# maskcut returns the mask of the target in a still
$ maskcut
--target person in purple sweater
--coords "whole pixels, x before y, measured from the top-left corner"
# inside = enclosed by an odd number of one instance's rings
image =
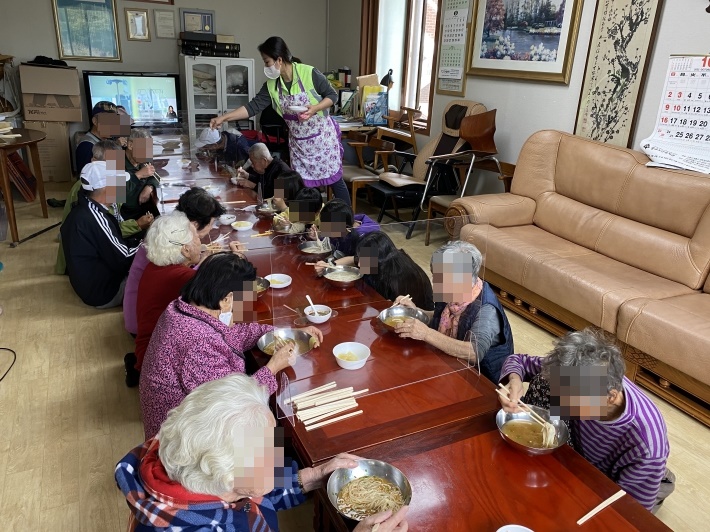
[[[272,330],[273,326],[249,322],[254,316],[253,306],[256,301],[256,269],[247,260],[229,252],[220,252],[206,259],[193,278],[182,287],[181,296],[169,305],[158,321],[143,360],[139,386],[141,408],[146,440],[154,437],[171,409],[179,405],[190,392],[202,383],[218,379],[234,373],[245,373],[244,352],[254,347],[261,336]],[[296,354],[290,344],[277,350],[268,363],[252,376],[257,382],[267,387],[271,395],[277,391],[276,374],[295,362]],[[316,327],[307,327],[303,329],[322,343],[322,333]]]
[[[588,328],[582,331],[570,332],[556,341],[554,348],[545,358],[515,353],[508,357],[501,370],[501,382],[508,385],[511,401],[500,398],[504,411],[520,412],[516,403],[523,397],[523,381],[530,380],[530,386],[523,401],[550,410],[550,415],[568,419],[573,447],[587,460],[637,500],[641,505],[655,513],[674,488],[675,477],[666,467],[670,449],[665,422],[658,408],[637,386],[624,376],[625,366],[620,349],[603,331]]]

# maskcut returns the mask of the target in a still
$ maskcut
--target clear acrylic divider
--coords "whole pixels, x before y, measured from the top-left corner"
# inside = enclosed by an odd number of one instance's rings
[[[357,401],[371,395],[389,392],[398,388],[414,387],[411,393],[427,395],[445,389],[460,394],[460,402],[476,396],[472,383],[480,378],[480,364],[475,352],[480,343],[475,328],[455,337],[459,341],[445,354],[420,340],[402,337],[416,332],[400,334],[387,330],[378,317],[380,312],[394,305],[393,298],[410,294],[422,307],[421,295],[426,292],[415,284],[402,283],[402,294],[388,294],[391,301],[382,301],[364,278],[356,281],[353,286],[345,289],[338,288],[333,281],[316,275],[313,264],[333,258],[330,253],[308,254],[298,249],[301,244],[317,245],[304,234],[274,234],[250,239],[247,257],[257,265],[257,276],[264,277],[272,274],[289,275],[291,284],[282,288],[271,287],[260,297],[261,309],[267,308],[270,319],[281,338],[294,338],[292,331],[308,326],[319,327],[324,337],[322,345],[299,357],[295,365],[287,369],[288,379],[281,379],[282,388],[278,397],[295,396],[333,382],[336,390],[352,387],[354,392],[368,390],[356,397]],[[459,233],[463,225],[473,222],[472,217],[380,223],[379,228],[394,245],[422,268],[431,282],[432,275],[430,264],[433,253],[453,238],[448,231]],[[364,344],[371,352],[363,368],[352,371],[344,370],[336,364],[333,348],[338,344],[351,341]],[[444,285],[458,285],[460,293],[465,279],[476,285],[475,280],[471,278],[473,262],[465,249],[456,260],[447,260]],[[477,276],[484,287],[488,224],[477,215],[475,225],[464,230],[465,239],[476,246],[484,259]],[[333,241],[331,251],[343,251],[365,269],[372,266],[373,244],[350,249],[341,241]],[[332,308],[333,315],[326,323],[313,325],[304,318],[303,314],[308,304],[305,295],[310,294],[315,305],[324,304]],[[389,242],[369,235],[371,226],[354,230],[374,244],[379,255]],[[291,403],[281,414],[285,417],[291,417],[298,412]],[[441,303],[456,303],[443,297],[435,297],[433,301]],[[430,233],[430,246],[423,245],[428,225]],[[399,282],[401,276],[383,272]],[[428,323],[433,309],[429,308],[425,313]]]

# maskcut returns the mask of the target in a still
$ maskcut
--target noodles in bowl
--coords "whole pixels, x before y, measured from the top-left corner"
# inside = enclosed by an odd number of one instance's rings
[[[351,481],[340,490],[337,498],[338,510],[346,516],[359,521],[371,515],[389,510],[396,512],[405,504],[401,491],[395,484],[385,479],[374,476],[365,476]]]
[[[412,496],[411,486],[405,475],[398,469],[392,465],[378,460],[366,459],[359,459],[355,468],[344,468],[336,469],[329,477],[326,488],[329,501],[342,515],[359,521],[370,515],[390,509],[394,511],[410,503]]]

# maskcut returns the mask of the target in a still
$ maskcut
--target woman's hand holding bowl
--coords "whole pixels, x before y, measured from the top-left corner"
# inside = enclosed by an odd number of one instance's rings
[[[317,342],[318,343],[314,346],[316,347],[320,346],[323,340],[323,334],[319,328],[313,326],[309,326],[304,328],[303,329],[303,330],[312,336],[316,338]]]
[[[394,514],[390,510],[372,515],[366,518],[356,526],[353,532],[368,532],[374,529],[374,525],[379,525],[376,532],[406,532],[408,529],[408,523],[406,520],[406,514],[408,510],[408,506],[404,506]]]
[[[311,468],[306,468],[301,470],[301,478],[305,492],[309,492],[322,486],[325,482],[328,475],[337,469],[342,468],[353,468],[357,467],[357,460],[362,459],[358,456],[346,453],[341,453],[324,464]]]
[[[317,111],[313,111],[313,106],[309,105],[307,105],[308,109],[298,115],[299,120],[303,122],[309,120]]]
[[[410,319],[406,319],[401,323],[397,324],[395,327],[395,332],[402,338],[411,338],[417,340],[426,340],[428,334],[431,329],[427,325],[416,319],[412,318]]]

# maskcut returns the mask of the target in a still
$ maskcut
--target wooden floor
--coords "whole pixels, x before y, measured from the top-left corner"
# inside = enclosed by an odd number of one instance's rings
[[[61,530],[125,531],[128,509],[112,478],[116,461],[142,440],[137,389],[126,389],[123,378],[123,354],[132,350],[132,338],[124,331],[121,309],[101,311],[86,307],[74,294],[66,277],[52,274],[56,253],[58,228],[13,249],[0,242],[0,260],[5,265],[0,274],[0,346],[15,349],[18,360],[0,385],[0,531]],[[675,531],[707,530],[710,522],[710,430],[655,397],[668,425],[671,444],[670,466],[679,478],[676,491],[657,515]],[[543,355],[550,347],[551,335],[509,313],[517,351]],[[392,227],[387,230],[427,271],[431,252],[446,239],[442,230],[436,228],[430,248],[423,246],[423,230],[417,230],[410,241],[404,240],[404,228]],[[18,203],[20,234],[25,236],[50,224],[40,216],[40,206]],[[310,504],[282,515],[283,530],[298,532],[310,530]],[[68,186],[51,185],[48,197],[65,198]],[[8,366],[12,358],[0,350],[0,376]],[[59,221],[62,209],[50,209],[50,222]]]

